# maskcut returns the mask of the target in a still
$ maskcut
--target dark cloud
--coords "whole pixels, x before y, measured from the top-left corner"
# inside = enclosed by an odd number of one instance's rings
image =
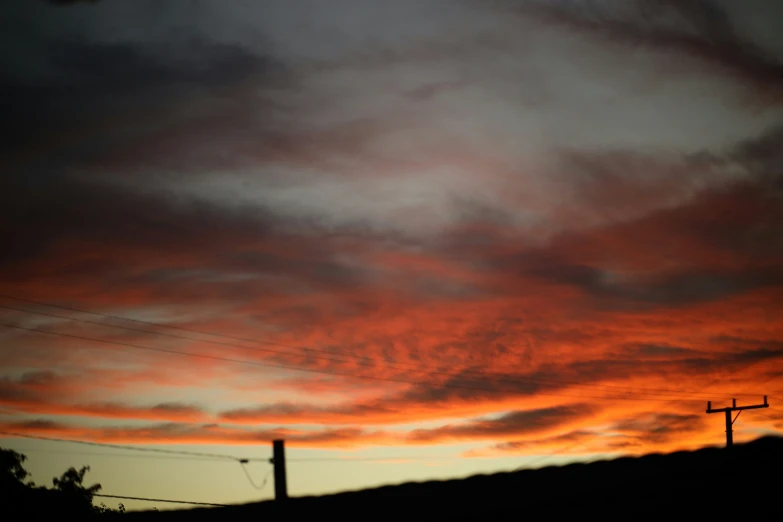
[[[363,275],[359,267],[349,266],[338,260],[340,252],[324,238],[322,228],[316,223],[284,221],[259,207],[229,208],[168,195],[149,195],[98,184],[61,179],[40,186],[33,180],[3,182],[0,232],[10,245],[0,255],[5,279],[19,282],[39,278],[54,280],[64,277],[92,279],[100,276],[121,286],[143,284],[157,292],[165,292],[167,282],[177,285],[186,283],[190,276],[209,278],[223,274],[273,274],[277,277],[294,276],[299,282],[341,288],[358,284]],[[241,280],[234,285],[227,281],[232,288],[250,284]],[[75,245],[66,253],[59,249],[69,244]]]
[[[254,408],[246,408],[227,411],[220,414],[219,418],[226,421],[230,421],[261,423],[289,423],[296,419],[310,423],[335,424],[343,424],[350,421],[364,423],[383,419],[387,422],[399,411],[391,406],[385,406],[381,400],[376,403],[358,403],[339,407],[320,407],[303,404],[282,403]]]
[[[421,101],[429,100],[442,94],[462,87],[463,85],[458,82],[450,82],[445,81],[441,82],[434,82],[425,84],[410,90],[404,94],[414,100]]]
[[[516,247],[503,231],[507,226],[491,221],[475,238],[472,231],[458,228],[437,243],[437,253],[504,283],[495,287],[498,293],[508,293],[550,290],[559,293],[572,288],[596,310],[647,310],[696,305],[783,286],[783,189],[776,159],[779,130],[774,129],[769,133],[741,144],[733,151],[724,151],[752,170],[747,176],[710,188],[697,189],[683,181],[688,170],[683,164],[661,180],[660,186],[642,176],[640,181],[622,171],[645,173],[643,157],[617,165],[617,154],[582,154],[575,164],[575,154],[569,153],[569,164],[578,165],[576,207],[604,209],[620,215],[599,221],[597,225],[556,235],[537,247],[523,241]],[[632,211],[634,205],[646,209],[635,215]],[[762,170],[759,165],[763,161],[768,168]]]
[[[171,413],[184,413],[182,412],[191,413],[197,412],[200,410],[193,406],[188,405],[180,403],[167,402],[169,403],[162,403],[154,406],[149,409],[156,411]]]
[[[445,378],[431,384],[418,384],[406,391],[398,397],[392,398],[389,402],[400,402],[404,404],[437,404],[446,405],[450,402],[469,402],[477,403],[485,400],[500,399],[505,397],[530,395],[542,387],[537,383],[532,383],[523,379],[519,379],[519,375],[495,375],[470,373],[470,369],[466,369],[456,374]]]
[[[556,237],[544,246],[536,249],[522,248],[518,253],[495,260],[490,266],[505,271],[515,269],[523,281],[534,280],[546,285],[574,287],[602,308],[666,307],[716,301],[758,289],[780,287],[783,283],[783,208],[779,174],[767,171],[762,175],[755,175],[714,188],[698,191],[679,204],[651,211],[640,217],[610,222],[581,233],[575,232]],[[761,148],[774,154],[778,130],[742,145],[741,149]],[[677,259],[676,268],[637,274],[636,263],[659,266]],[[612,172],[611,159],[606,158],[608,171]],[[610,185],[602,185],[614,194],[615,188]],[[760,152],[754,161],[759,161],[763,156]],[[602,171],[594,162],[591,168]]]
[[[453,425],[448,425],[432,429],[417,429],[410,432],[407,438],[412,442],[420,442],[443,441],[453,439],[463,439],[470,440],[512,436],[540,432],[555,428],[561,425],[591,416],[597,411],[596,407],[588,404],[576,404],[568,406],[562,406],[535,410],[513,411],[493,420],[476,420]]]
[[[27,399],[32,395],[31,393],[8,379],[0,379],[0,402],[5,403],[9,402],[14,402]]]
[[[101,94],[108,96],[131,92],[135,95],[143,95],[152,90],[165,91],[174,87],[200,87],[213,90],[252,77],[256,79],[268,74],[274,65],[271,59],[257,55],[240,46],[207,41],[202,39],[191,39],[181,42],[176,42],[164,47],[152,47],[148,45],[123,43],[116,44],[77,42],[54,42],[49,45],[49,54],[55,77],[59,77],[59,87],[71,86],[95,96]]]
[[[714,350],[699,352],[692,350],[679,353],[684,357],[648,359],[633,353],[626,353],[624,358],[608,356],[594,360],[584,360],[562,365],[547,365],[535,375],[543,379],[550,375],[553,383],[567,381],[569,376],[576,382],[589,383],[598,383],[613,376],[634,375],[640,378],[644,376],[654,376],[665,377],[674,370],[694,376],[712,376],[717,372],[730,371],[734,372],[761,361],[772,362],[783,358],[781,343],[777,342],[762,348],[720,352]]]
[[[232,133],[255,131],[279,109],[260,95],[249,98],[231,89],[251,79],[259,92],[279,78],[281,66],[270,57],[260,55],[240,46],[214,42],[199,38],[190,38],[164,47],[135,43],[101,43],[85,41],[44,41],[47,73],[43,76],[26,76],[17,72],[10,76],[0,74],[3,84],[0,105],[5,116],[0,128],[5,137],[0,146],[11,166],[23,166],[28,171],[62,170],[73,165],[88,165],[128,148],[148,134],[158,136],[180,131],[183,123],[203,130],[208,124],[215,133],[229,121],[236,127]],[[147,152],[153,152],[152,142],[146,140]],[[202,106],[197,112],[193,103],[196,98]]]
[[[227,428],[216,424],[167,422],[137,426],[108,426],[93,428],[77,426],[40,419],[0,424],[0,430],[32,434],[45,433],[49,436],[73,437],[77,436],[82,440],[125,443],[137,441],[147,443],[166,442],[213,444],[251,444],[279,439],[284,439],[293,446],[314,447],[354,447],[363,440],[369,442],[387,440],[382,432],[372,432],[356,428],[345,428],[304,431],[297,431],[285,429],[253,430]]]
[[[686,439],[688,435],[701,432],[708,428],[709,422],[705,415],[669,413],[643,413],[615,423],[609,428],[598,433],[579,429],[565,432],[549,437],[533,437],[495,444],[491,448],[492,452],[515,453],[526,453],[539,451],[550,452],[553,446],[560,447],[558,451],[566,455],[571,448],[578,449],[582,452],[589,451],[599,452],[603,451],[620,452],[635,451],[655,445],[664,445],[672,442]]]
[[[205,412],[197,406],[176,402],[165,402],[150,406],[135,406],[117,402],[80,402],[79,382],[85,379],[85,375],[73,376],[60,375],[49,371],[27,372],[18,379],[0,378],[0,404],[16,412],[55,415],[83,416],[92,417],[130,419],[181,420],[198,420],[206,417]]]
[[[292,223],[256,207],[228,209],[172,196],[154,196],[73,180],[61,180],[41,186],[32,181],[6,180],[0,212],[11,247],[3,251],[2,261],[7,282],[89,281],[101,276],[100,288],[109,283],[117,294],[128,289],[148,292],[151,298],[251,300],[271,292],[268,283],[226,282],[207,285],[203,281],[221,274],[249,273],[259,276],[289,277],[294,285],[275,289],[283,294],[302,285],[327,291],[332,297],[349,288],[368,288],[373,282],[373,273],[343,262],[339,243],[333,243],[316,223]],[[510,261],[495,266],[497,276],[512,279],[522,274],[524,281],[541,280],[549,287],[561,285],[580,289],[595,308],[628,310],[638,303],[660,309],[712,300],[777,283],[775,265],[770,265],[768,274],[751,267],[714,273],[693,267],[676,274],[614,282],[610,272],[592,263],[574,264],[581,246],[595,239],[590,230],[583,237],[571,233],[536,249],[525,248]],[[454,374],[412,388],[381,403],[358,404],[352,413],[382,418],[390,408],[415,405],[444,406],[456,401],[470,403],[565,390],[572,383],[597,383],[620,376],[665,375],[673,369],[673,361],[663,359],[640,366],[639,359],[650,355],[649,350],[610,357],[544,364],[524,371],[478,375],[470,370],[484,366],[495,353],[487,348],[504,344],[487,328],[453,346],[456,357]],[[714,211],[715,198],[751,203],[770,194],[755,183],[732,185],[716,193],[707,193],[675,210],[664,211],[626,225],[610,226],[604,231],[619,244],[646,247],[636,228],[660,230],[657,239],[669,234],[685,235],[688,245],[710,243],[734,253],[722,233],[705,238],[693,222]],[[729,355],[699,352],[677,359],[676,367],[703,375],[727,365],[734,367],[780,357],[780,344],[745,346]],[[538,339],[577,343],[601,340],[609,331],[533,329],[529,333]],[[303,319],[301,307],[282,304],[264,318],[288,317],[292,326]],[[745,234],[743,223],[753,222],[759,216],[751,212],[734,216],[736,234]],[[285,413],[261,410],[235,413],[236,418]],[[324,311],[310,307],[306,320],[317,323]],[[364,249],[379,239],[367,234],[361,238]],[[333,417],[348,413],[338,409],[320,414]],[[89,284],[80,288],[81,296],[91,293]],[[508,284],[500,293],[520,291]],[[73,249],[60,250],[67,244],[78,245]],[[487,250],[504,245],[499,240]],[[412,379],[399,370],[400,378]],[[477,249],[476,257],[488,255]],[[655,250],[666,244],[655,242]],[[285,245],[278,250],[268,246]]]
[[[163,44],[42,35],[32,31],[33,44],[2,60],[0,108],[4,114],[0,190],[0,280],[5,293],[131,314],[166,306],[199,316],[197,328],[261,335],[314,347],[331,346],[378,361],[367,368],[353,360],[327,361],[304,355],[268,359],[306,368],[340,373],[323,388],[348,399],[335,405],[269,404],[223,412],[219,419],[234,423],[397,423],[536,405],[536,396],[557,395],[570,400],[652,398],[629,389],[685,376],[699,379],[761,363],[770,377],[782,358],[775,332],[758,333],[758,339],[714,337],[714,332],[736,330],[735,324],[720,318],[738,312],[740,297],[766,292],[760,308],[774,314],[783,284],[781,128],[725,150],[709,150],[683,158],[666,157],[657,150],[572,150],[544,145],[558,160],[527,177],[499,143],[477,145],[475,160],[450,133],[478,125],[494,133],[498,106],[479,100],[475,121],[449,102],[466,92],[503,100],[506,80],[527,82],[536,75],[465,85],[453,71],[392,87],[392,103],[374,97],[390,64],[380,51],[289,70],[270,52],[177,33]],[[641,45],[700,58],[760,88],[779,89],[777,62],[739,35],[724,12],[703,2],[688,3],[639,2],[624,13],[577,8],[575,3],[528,3],[522,12],[564,27],[625,44]],[[385,191],[352,192],[354,177],[377,176],[398,188],[392,174],[448,169],[452,166],[483,176],[496,168],[510,173],[499,197],[491,192],[497,180],[467,185],[492,197],[444,181],[435,191],[460,193],[444,197],[451,224],[437,234],[385,232],[360,217],[345,226],[328,226],[318,218],[292,219],[327,200],[326,213],[354,215],[347,209],[378,194],[378,207],[388,204]],[[196,422],[209,415],[195,406],[170,401],[139,408],[122,401],[91,403],[53,393],[61,384],[53,373],[0,381],[0,398],[31,413]],[[520,436],[562,427],[598,410],[558,407],[513,412],[495,420],[475,420],[411,434],[412,442]],[[106,437],[191,442],[256,441],[279,437],[311,444],[356,443],[369,434],[354,428],[313,432],[277,430],[222,433],[220,425],[170,423],[145,430],[107,431]],[[460,39],[428,47],[417,42],[386,54],[398,65],[464,60],[456,70],[484,71],[469,64],[493,49],[508,59],[509,36],[498,30],[498,37]],[[658,440],[666,440],[689,419],[635,417],[619,427],[629,448],[645,423],[671,424]],[[353,373],[390,380],[384,397],[352,396],[346,382]],[[327,190],[296,199],[294,211],[269,202],[314,180]],[[185,194],[194,175],[208,186],[241,185],[244,204],[205,189]],[[430,128],[411,158],[384,149],[390,142],[417,142],[423,119],[448,126]],[[565,73],[553,75],[552,103],[584,88]],[[544,188],[541,201],[521,197],[550,172],[564,190]],[[394,206],[407,217],[408,200],[419,198],[419,180],[412,180]],[[724,183],[710,177],[736,167],[743,173]],[[533,232],[517,227],[521,214],[529,205]],[[507,139],[520,144],[526,131],[501,127]],[[256,375],[241,367],[231,375],[249,379],[257,392]],[[414,368],[385,367],[388,360],[409,360]],[[183,363],[183,383],[195,385],[190,365]],[[326,330],[345,332],[342,339],[324,340]],[[531,120],[551,118],[531,107]],[[418,372],[429,362],[444,372]],[[529,59],[551,64],[549,52]],[[293,392],[306,396],[313,389],[303,385]],[[543,43],[560,31],[544,31]],[[671,94],[677,102],[680,75]],[[638,143],[658,138],[642,133]],[[625,381],[628,389],[607,387]],[[404,117],[409,104],[416,118]]]
[[[542,392],[566,389],[569,384],[548,373],[531,375],[509,374],[504,375],[465,371],[450,374],[423,375],[419,372],[413,374],[404,368],[389,368],[379,373],[383,378],[413,380],[414,384],[408,390],[376,399],[361,401],[355,401],[350,404],[325,407],[303,404],[280,404],[227,411],[220,414],[221,419],[244,423],[297,422],[306,419],[310,422],[317,422],[325,424],[338,424],[356,421],[364,423],[400,423],[409,422],[414,418],[431,418],[446,415],[454,408],[462,408],[485,401],[500,400],[515,397],[528,397]],[[542,422],[559,414],[566,415],[565,411],[555,409],[538,411]],[[514,422],[517,417],[523,418],[530,412],[522,412],[517,416],[504,417],[504,422]],[[438,381],[426,382],[430,377]],[[540,378],[544,381],[529,380]]]
[[[688,349],[669,350],[666,356],[649,357],[650,352],[660,354],[660,347],[652,348],[648,345],[614,356],[607,353],[596,359],[584,359],[572,361],[547,361],[540,364],[532,371],[520,371],[503,375],[486,375],[482,378],[466,370],[463,377],[450,379],[447,384],[460,383],[466,387],[475,386],[479,390],[463,390],[459,388],[417,386],[406,392],[400,400],[414,404],[437,403],[447,404],[459,400],[468,401],[507,397],[518,397],[553,394],[567,396],[603,397],[610,400],[614,397],[649,399],[654,398],[643,392],[634,395],[633,387],[626,388],[613,386],[604,387],[603,383],[631,375],[637,378],[654,377],[665,377],[672,372],[683,372],[693,376],[713,376],[717,372],[728,371],[735,372],[750,365],[765,361],[772,364],[783,359],[783,345],[778,341],[767,341],[751,346],[736,346],[723,352]],[[676,393],[676,388],[668,393]]]
[[[728,72],[753,83],[758,89],[765,91],[773,85],[779,101],[783,84],[783,64],[780,57],[772,56],[757,45],[738,33],[726,11],[716,2],[705,0],[682,2],[667,0],[638,0],[630,2],[554,2],[542,1],[510,3],[499,3],[505,9],[513,5],[515,10],[525,16],[533,16],[546,23],[564,27],[632,47],[647,47],[658,51],[683,53],[719,67]]]
[[[570,443],[570,446],[580,445],[584,442],[594,440],[597,435],[593,432],[582,430],[574,430],[543,438],[531,438],[523,440],[516,440],[493,444],[492,449],[503,452],[509,452],[513,453],[529,449],[533,449],[537,446],[544,445]]]
[[[35,419],[33,420],[2,424],[4,430],[13,431],[19,431],[23,432],[27,431],[46,432],[54,432],[62,429],[65,425],[61,423],[45,419]]]
[[[22,375],[19,382],[26,387],[38,389],[46,389],[51,387],[52,385],[60,383],[64,379],[53,371],[37,371],[33,372],[27,372]]]
[[[41,399],[62,392],[63,385],[67,383],[68,379],[52,371],[45,370],[41,371],[26,372],[18,378],[14,378],[6,377],[0,378],[0,400],[6,404],[18,401],[32,401]]]
[[[415,383],[408,390],[376,399],[325,407],[313,405],[285,403],[225,411],[218,416],[225,421],[242,423],[315,422],[326,424],[343,424],[349,422],[372,424],[389,424],[410,422],[414,420],[452,415],[455,410],[486,402],[550,395],[576,399],[661,401],[672,400],[681,401],[691,393],[672,383],[663,390],[648,392],[629,386],[605,384],[632,376],[636,379],[654,378],[668,380],[672,374],[688,374],[691,378],[714,377],[736,372],[761,362],[775,364],[783,359],[783,346],[778,342],[766,342],[743,347],[728,347],[722,352],[639,344],[626,346],[615,355],[605,354],[600,358],[569,361],[547,361],[538,365],[533,371],[520,371],[503,374],[474,371],[467,368],[457,372],[433,375],[438,380],[425,383],[426,375],[406,375],[405,370],[388,369],[380,375],[391,378],[412,379]],[[517,421],[538,425],[526,415],[541,416],[541,422],[569,412],[558,407],[534,412],[521,412],[482,424],[470,425],[477,429],[501,429],[505,426],[511,426]]]
[[[655,358],[659,357],[669,359],[676,357],[696,355],[697,351],[687,348],[674,346],[651,344],[634,344],[623,347],[623,352],[630,356],[639,356],[643,358],[651,357]]]
[[[603,302],[607,308],[627,307],[628,305],[677,306],[702,302],[717,301],[723,298],[760,288],[780,285],[783,281],[783,272],[777,266],[766,271],[709,273],[703,268],[676,274],[650,281],[611,282],[612,273],[604,269],[588,266],[561,264],[544,264],[527,270],[522,274],[527,277],[539,278],[550,284],[565,285],[578,288],[591,297]]]
[[[744,350],[733,353],[727,357],[729,364],[741,366],[742,365],[766,361],[771,361],[777,359],[783,358],[783,341],[775,341],[767,343],[767,347],[750,350]]]
[[[640,445],[666,442],[675,437],[683,437],[686,433],[702,432],[707,422],[705,415],[687,415],[670,413],[640,415],[614,424],[611,428],[612,431],[617,431],[627,436],[630,440],[626,441],[626,445]]]
[[[86,3],[95,3],[101,0],[44,0],[50,4],[59,5],[68,5]]]
[[[773,128],[755,139],[748,140],[738,145],[730,154],[731,159],[750,168],[756,175],[773,181],[774,188],[774,181],[777,180],[777,189],[783,193],[783,187],[779,186],[783,178],[783,125]]]

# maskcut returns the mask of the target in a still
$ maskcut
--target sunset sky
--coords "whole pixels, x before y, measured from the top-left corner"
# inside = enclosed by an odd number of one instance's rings
[[[0,8],[0,233],[0,429],[0,446],[24,452],[37,484],[86,463],[106,494],[224,503],[272,498],[272,482],[257,492],[237,462],[28,439],[19,435],[257,458],[271,456],[271,439],[286,439],[290,495],[303,495],[621,455],[724,444],[724,417],[705,413],[708,399],[716,407],[769,401],[770,409],[744,412],[735,423],[736,442],[783,430],[783,2],[772,0],[322,0],[103,0],[88,3],[6,0]],[[256,484],[272,469],[267,462],[251,462],[246,469]],[[135,510],[155,504],[125,502]]]

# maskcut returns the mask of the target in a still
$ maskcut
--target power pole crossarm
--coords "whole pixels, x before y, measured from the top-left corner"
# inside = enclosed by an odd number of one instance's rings
[[[765,394],[763,404],[740,406],[736,406],[736,399],[732,399],[732,407],[713,409],[711,405],[711,401],[708,402],[706,413],[710,414],[723,412],[725,414],[726,430],[726,448],[733,446],[733,431],[732,426],[736,417],[732,421],[732,412],[736,411],[740,412],[744,410],[756,409],[769,407],[767,396]]]

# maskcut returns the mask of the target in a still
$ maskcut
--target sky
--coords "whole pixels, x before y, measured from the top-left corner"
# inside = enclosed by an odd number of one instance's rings
[[[271,499],[271,440],[286,439],[290,494],[295,496],[616,456],[720,446],[725,440],[723,415],[706,415],[707,400],[716,408],[769,401],[770,408],[745,412],[735,421],[735,442],[783,431],[783,30],[783,3],[772,0],[503,0],[81,1],[7,0],[0,8],[0,131],[0,403],[0,446],[22,451],[37,484],[86,463],[106,494],[221,503]],[[40,437],[261,459],[246,465],[250,480],[234,461],[47,441]],[[130,501],[125,505],[138,510],[156,505]]]

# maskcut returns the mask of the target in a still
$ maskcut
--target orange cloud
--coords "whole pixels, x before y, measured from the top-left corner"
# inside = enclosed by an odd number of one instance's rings
[[[164,427],[93,430],[59,424],[9,424],[10,428],[106,441],[173,443],[246,443],[283,435],[296,444],[317,447],[498,441],[497,451],[541,451],[562,448],[562,432],[586,440],[590,451],[635,451],[721,441],[721,434],[702,413],[705,401],[780,395],[783,365],[783,259],[780,248],[780,179],[759,172],[774,164],[774,150],[762,139],[731,152],[757,174],[685,196],[673,180],[645,202],[645,213],[634,215],[631,203],[621,213],[541,239],[496,217],[477,213],[425,239],[360,228],[336,235],[317,224],[290,224],[272,213],[202,204],[173,205],[160,198],[93,185],[60,187],[71,201],[20,189],[17,202],[2,194],[5,223],[19,223],[21,241],[2,253],[4,293],[101,312],[148,318],[183,330],[15,303],[30,312],[2,309],[3,323],[80,336],[76,339],[3,329],[2,367],[18,372],[56,367],[65,372],[99,366],[81,378],[59,379],[44,373],[3,381],[3,405],[37,416],[76,415],[110,419],[156,420],[173,423]],[[595,208],[623,196],[631,201],[649,185],[613,175],[585,177],[583,208]],[[191,389],[219,390],[224,396],[205,399],[204,412],[176,395]],[[570,158],[582,170],[604,172],[617,155]],[[748,421],[753,429],[780,429],[780,420],[775,416]],[[422,421],[442,421],[440,428],[398,428]],[[34,312],[65,314],[91,323],[41,316]],[[279,429],[251,430],[247,424],[280,424]],[[583,405],[577,415],[562,414],[574,403]],[[46,209],[58,215],[61,222],[45,221]],[[291,427],[322,424],[320,432]],[[657,208],[671,194],[677,203]],[[189,331],[222,332],[223,337]]]
[[[97,428],[73,426],[50,421],[35,420],[23,422],[0,424],[0,430],[23,435],[57,437],[106,443],[194,444],[252,445],[284,438],[289,446],[309,448],[353,448],[369,444],[381,444],[388,445],[398,439],[381,432],[373,432],[356,428],[342,428],[311,431],[286,429],[253,430],[222,427],[215,424],[185,424],[171,423],[152,425],[144,427],[109,427]]]

